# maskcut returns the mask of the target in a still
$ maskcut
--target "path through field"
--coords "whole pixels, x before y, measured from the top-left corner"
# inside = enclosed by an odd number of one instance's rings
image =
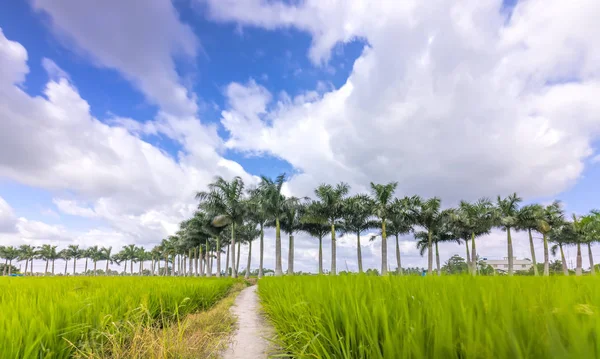
[[[260,306],[256,292],[257,286],[253,285],[243,290],[238,296],[232,309],[233,314],[236,316],[238,327],[235,333],[230,346],[224,353],[224,359],[258,359],[267,358],[270,347],[269,339],[273,333],[272,329],[261,315],[259,310]]]

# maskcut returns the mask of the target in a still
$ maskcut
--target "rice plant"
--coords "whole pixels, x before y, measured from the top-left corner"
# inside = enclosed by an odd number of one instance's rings
[[[53,278],[0,278],[0,353],[2,358],[67,358],[79,353],[91,353],[102,352],[117,342],[126,344],[130,334],[142,325],[146,327],[161,327],[177,321],[187,314],[209,308],[226,295],[228,291],[236,281],[232,279],[164,278],[143,277],[139,278]]]
[[[559,277],[551,278],[519,277],[389,277],[343,276],[339,277],[300,277],[266,278],[259,282],[259,293],[266,313],[276,328],[282,348],[294,357],[301,358],[551,358],[600,358],[600,279],[593,277]]]

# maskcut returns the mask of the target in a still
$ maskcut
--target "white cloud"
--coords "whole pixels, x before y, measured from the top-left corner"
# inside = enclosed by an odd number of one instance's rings
[[[450,202],[517,191],[527,197],[554,195],[574,184],[584,168],[584,160],[592,154],[591,145],[600,128],[600,107],[596,100],[600,94],[600,53],[594,43],[600,29],[595,19],[600,13],[600,3],[592,0],[580,2],[577,6],[559,1],[529,1],[518,4],[511,20],[505,17],[500,0],[456,2],[450,1],[423,2],[369,1],[337,2],[307,1],[291,6],[281,2],[247,1],[232,7],[231,1],[207,0],[212,18],[271,29],[291,26],[310,33],[314,41],[309,55],[315,64],[326,63],[330,52],[337,44],[363,37],[369,44],[354,64],[350,77],[341,88],[320,95],[282,96],[271,104],[269,91],[255,84],[230,84],[230,106],[223,114],[222,122],[231,135],[226,145],[241,150],[266,152],[285,159],[303,173],[292,181],[291,188],[306,195],[319,182],[348,181],[358,190],[365,190],[370,182],[398,181],[402,194],[438,195]],[[240,98],[261,106],[239,106]],[[573,22],[587,26],[572,26]]]
[[[10,233],[16,231],[16,227],[17,219],[10,205],[0,196],[0,233]]]

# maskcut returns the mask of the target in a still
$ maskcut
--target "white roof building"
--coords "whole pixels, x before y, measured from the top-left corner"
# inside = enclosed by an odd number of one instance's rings
[[[484,258],[483,261],[487,264],[491,266],[496,270],[505,272],[508,271],[508,257],[504,257],[503,259],[490,259]],[[513,257],[513,269],[516,271],[528,271],[533,265],[531,260],[527,259],[518,259],[515,257]]]

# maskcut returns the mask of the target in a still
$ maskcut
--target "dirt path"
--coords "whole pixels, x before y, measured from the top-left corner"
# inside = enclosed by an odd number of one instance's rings
[[[258,359],[267,358],[270,345],[268,338],[272,338],[273,330],[260,314],[260,306],[256,290],[258,286],[254,285],[243,290],[236,299],[234,305],[231,309],[237,320],[237,329],[232,339],[231,345],[225,352],[223,357],[226,359]]]

